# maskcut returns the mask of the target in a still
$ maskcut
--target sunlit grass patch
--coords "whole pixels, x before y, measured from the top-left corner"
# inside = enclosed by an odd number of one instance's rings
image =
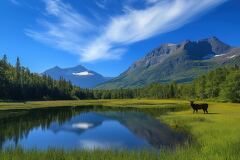
[[[175,112],[170,114],[161,116],[160,119],[174,128],[181,128],[187,130],[193,137],[195,141],[191,146],[191,151],[189,155],[194,154],[193,155],[195,159],[238,159],[240,156],[240,152],[235,150],[240,148],[240,115],[240,104],[222,103],[210,103],[209,110],[211,114],[204,114],[200,112],[197,114],[192,114],[190,110],[188,111]],[[187,152],[188,149],[181,148],[178,152]],[[202,154],[198,155],[198,152]]]

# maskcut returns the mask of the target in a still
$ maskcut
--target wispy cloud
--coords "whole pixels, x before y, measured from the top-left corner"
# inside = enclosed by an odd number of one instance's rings
[[[122,14],[109,18],[106,23],[100,25],[95,23],[93,19],[89,19],[82,13],[76,10],[69,4],[67,4],[60,0],[45,0],[46,8],[46,19],[37,20],[39,24],[44,27],[44,31],[29,30],[31,29],[26,30],[27,35],[35,39],[72,53],[79,55],[82,61],[92,61],[104,59],[113,59],[120,58],[122,54],[126,51],[128,45],[139,41],[148,39],[154,36],[174,30],[193,20],[197,16],[201,15],[207,11],[221,4],[228,0],[158,0],[145,0],[146,6],[142,9],[136,9],[132,7],[127,7]]]
[[[46,17],[50,18],[54,18],[54,22],[47,20],[38,20],[39,24],[44,27],[44,31],[35,31],[28,28],[25,33],[29,36],[35,39],[72,53],[78,54],[80,55],[84,53],[82,46],[88,45],[86,39],[94,34],[96,27],[90,23],[90,20],[85,17],[72,8],[72,5],[66,4],[59,0],[46,0]]]
[[[104,3],[105,2],[97,1],[95,3],[98,7],[102,9],[106,9],[106,7]]]

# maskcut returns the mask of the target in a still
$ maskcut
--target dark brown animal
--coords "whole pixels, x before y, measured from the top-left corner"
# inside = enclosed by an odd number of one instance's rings
[[[201,108],[204,112],[205,113],[203,114],[208,113],[208,104],[194,104],[194,101],[190,101],[190,104],[193,110],[193,114],[194,113],[196,112],[197,114],[198,110],[201,110]]]

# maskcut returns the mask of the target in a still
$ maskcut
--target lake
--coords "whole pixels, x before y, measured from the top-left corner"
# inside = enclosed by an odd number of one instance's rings
[[[164,114],[167,110],[155,109],[119,108],[113,107],[87,106],[85,107],[64,107],[58,108],[38,109],[24,110],[0,111],[0,147],[3,149],[19,146],[25,149],[39,149],[44,150],[50,148],[56,148],[68,150],[71,149],[84,149],[88,150],[99,149],[128,149],[132,150],[139,149],[158,149],[162,147],[174,147],[175,145],[184,143],[187,139],[185,134],[179,133],[173,130],[154,117]]]

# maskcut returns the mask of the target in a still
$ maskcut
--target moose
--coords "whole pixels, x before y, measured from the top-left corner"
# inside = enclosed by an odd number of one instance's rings
[[[206,113],[208,113],[208,104],[204,103],[206,104],[194,104],[194,101],[190,101],[190,104],[193,110],[193,115],[196,111],[197,114],[198,110],[202,110],[201,109],[204,111],[204,115]]]

